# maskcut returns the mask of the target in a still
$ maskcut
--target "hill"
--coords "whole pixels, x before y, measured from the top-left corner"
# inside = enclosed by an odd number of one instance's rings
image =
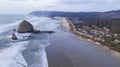
[[[30,14],[38,16],[44,16],[53,17],[57,16],[62,17],[75,18],[120,18],[120,10],[117,10],[115,11],[100,12],[67,12],[53,11],[35,11],[30,13]]]

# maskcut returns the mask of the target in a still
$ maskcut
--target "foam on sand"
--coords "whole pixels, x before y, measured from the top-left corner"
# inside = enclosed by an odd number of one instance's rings
[[[6,24],[2,24],[4,25],[0,27],[0,35],[2,35],[0,39],[3,40],[1,39],[6,40],[8,40],[8,44],[7,42],[8,47],[4,47],[6,48],[0,50],[0,67],[48,67],[47,59],[45,49],[45,47],[49,45],[48,38],[46,37],[50,34],[46,35],[48,34],[38,34],[24,33],[26,34],[15,33],[16,37],[17,35],[18,40],[15,41],[11,40],[11,37],[13,29],[17,29],[19,22],[15,22],[15,23]],[[34,28],[37,30],[54,31],[58,30],[59,24],[58,25],[59,21],[58,20],[45,17],[39,17],[33,16],[31,17],[27,16],[29,17],[25,19],[30,22],[32,25],[33,23]],[[2,43],[3,42],[5,41],[1,41],[1,45]],[[5,46],[5,43],[2,44]],[[28,60],[32,60],[33,61],[28,61]],[[31,38],[28,37],[31,36]],[[26,52],[27,50],[27,54]],[[24,53],[25,51],[25,55]]]
[[[27,66],[27,64],[22,55],[22,51],[25,49],[28,44],[28,43],[26,40],[25,42],[13,43],[15,44],[11,43],[10,45],[14,45],[6,49],[2,50],[1,49],[0,56],[0,67],[20,67]]]

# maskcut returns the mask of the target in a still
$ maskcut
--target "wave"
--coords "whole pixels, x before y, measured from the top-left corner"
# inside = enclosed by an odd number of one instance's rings
[[[32,23],[30,24],[34,24],[32,25],[36,28],[34,29],[45,30],[51,30],[56,31],[58,29],[59,25],[60,24],[57,24],[61,22],[56,19],[52,19],[47,17],[35,17],[31,19],[29,17],[28,21]]]
[[[11,34],[13,29],[17,29],[18,25],[22,20],[18,20],[14,23],[12,23],[5,25],[3,24],[0,28],[0,43],[5,46],[5,45],[9,46],[4,48],[5,49],[0,49],[0,65],[1,65],[0,67],[48,67],[47,59],[45,49],[45,47],[49,45],[48,38],[49,35],[47,34],[20,34],[16,33],[16,34],[18,38],[18,40],[16,41],[11,40]],[[32,25],[33,23],[34,28],[38,30],[44,30],[57,31],[59,26],[59,23],[60,21],[56,19],[52,19],[47,17],[40,17],[32,16],[29,16],[25,17],[25,20],[29,21]],[[28,38],[30,37],[25,37],[26,35],[31,36],[33,37]],[[7,43],[3,43],[6,41],[8,41]]]
[[[0,28],[0,33],[2,33],[10,30],[15,28],[16,26],[17,24],[18,26],[18,22],[14,22],[16,23],[5,24],[1,25]]]
[[[22,52],[26,47],[24,47],[28,45],[28,44],[27,40],[26,42],[14,43],[8,44],[12,46],[10,47],[0,51],[0,63],[1,67],[23,67],[23,64],[25,66],[27,66],[27,64],[25,60],[23,59]],[[22,64],[22,65],[21,65],[21,64]]]

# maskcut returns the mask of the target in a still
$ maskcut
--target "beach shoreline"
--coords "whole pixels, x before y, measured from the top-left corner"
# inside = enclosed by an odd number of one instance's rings
[[[120,52],[116,50],[111,47],[108,46],[104,43],[98,40],[96,40],[88,36],[83,35],[82,33],[76,30],[74,24],[73,26],[72,22],[66,19],[66,21],[69,21],[65,23],[68,23],[70,28],[71,33],[75,34],[76,36],[83,40],[85,40],[93,43],[100,46],[104,47],[106,49],[110,50],[112,52],[120,55]]]
[[[67,28],[62,30],[64,31],[59,31],[50,36],[50,41],[49,39],[50,45],[46,47],[46,51],[48,62],[48,66],[51,67],[119,67],[120,65],[118,63],[120,62],[119,59],[120,61],[119,55],[120,57],[119,53],[118,55],[114,52],[115,56],[112,55],[114,54],[108,49],[103,48],[103,46],[94,45],[93,43],[89,42],[84,42],[87,40],[79,39],[75,39],[75,37],[74,33],[71,33],[70,30],[69,25],[68,27],[69,23],[68,22],[64,23],[66,22],[60,22],[64,24],[60,24],[62,25],[62,28]],[[118,61],[115,60],[118,59]],[[117,55],[118,57],[116,57]],[[113,59],[114,57],[114,61]],[[66,30],[67,29],[69,30]]]
[[[64,52],[59,50],[56,46],[58,45],[55,45],[60,43],[58,43],[54,41],[54,42],[50,40],[51,45],[50,43],[50,45],[46,47],[46,51],[48,60],[48,66],[51,67],[73,67],[73,65],[72,61]],[[62,29],[62,30],[67,32],[71,30],[70,29],[68,23],[64,23],[66,22],[64,18],[61,18],[62,20],[60,24],[60,26]],[[59,38],[58,36],[60,35],[61,37],[61,34],[58,34],[62,32],[58,31],[56,35],[56,32],[54,37],[54,35],[50,37],[52,38],[49,39],[58,40],[56,38],[60,39]]]

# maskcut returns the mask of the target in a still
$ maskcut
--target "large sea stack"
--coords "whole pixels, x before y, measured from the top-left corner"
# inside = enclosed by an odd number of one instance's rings
[[[33,33],[34,31],[33,25],[27,21],[26,20],[22,21],[19,25],[18,29],[18,33]]]

